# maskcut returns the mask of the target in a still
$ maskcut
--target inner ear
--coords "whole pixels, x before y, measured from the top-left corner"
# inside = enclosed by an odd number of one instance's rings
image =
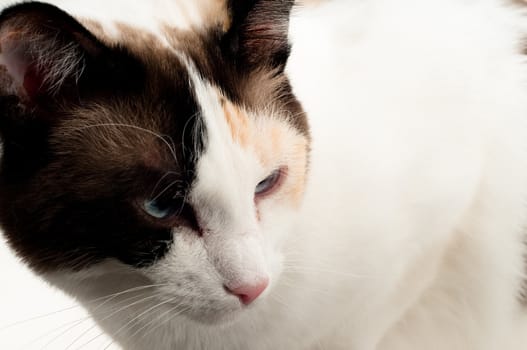
[[[239,65],[252,69],[264,66],[283,69],[289,55],[290,49],[288,38],[289,19],[294,0],[229,0],[228,5],[231,16],[231,25],[224,38],[224,44],[234,56]]]
[[[3,11],[0,15],[0,60],[2,79],[0,79],[0,87],[4,92],[18,96],[23,103],[30,104],[34,103],[41,97],[50,97],[58,94],[65,85],[78,81],[84,69],[88,57],[93,57],[99,55],[104,47],[97,39],[76,20],[63,11],[54,6],[36,2],[30,2],[11,7]]]

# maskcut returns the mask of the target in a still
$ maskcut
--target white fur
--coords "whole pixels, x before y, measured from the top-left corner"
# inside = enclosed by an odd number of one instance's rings
[[[88,2],[81,0],[74,1],[70,0],[49,0],[44,2],[51,3],[81,18],[94,18],[104,23],[105,34],[118,39],[123,35],[116,25],[122,23],[156,34],[162,39],[165,25],[183,30],[188,30],[202,26],[205,21],[210,20],[210,16],[221,8],[222,1],[212,0],[201,0],[185,1],[163,0],[136,1],[132,3],[120,1],[92,0]]]
[[[127,268],[102,266],[78,276],[59,273],[47,278],[81,299],[108,332],[128,349],[328,349],[381,350],[424,349],[523,349],[527,347],[527,310],[517,301],[525,265],[522,261],[527,187],[527,67],[520,47],[526,21],[519,9],[498,0],[332,0],[296,13],[290,27],[294,47],[288,69],[295,91],[308,111],[312,134],[312,151],[307,189],[301,209],[294,211],[286,205],[267,206],[268,218],[258,225],[252,214],[252,187],[264,173],[254,158],[231,142],[216,96],[210,85],[193,75],[192,84],[205,111],[205,121],[211,133],[208,148],[198,167],[198,180],[192,200],[200,205],[200,216],[219,231],[202,240],[187,232],[178,232],[172,253],[144,273],[156,283],[173,283],[158,289],[164,297],[111,315],[126,297],[112,299],[103,310],[87,300],[143,282]],[[229,279],[246,280],[269,273],[272,284],[252,308],[243,311],[235,299],[223,292],[220,285]],[[227,316],[208,325],[189,319],[189,314],[211,300],[219,305]],[[171,293],[187,303],[176,311],[188,315],[165,318],[170,309],[167,297]],[[175,289],[176,281],[185,285]]]
[[[289,65],[294,87],[309,112],[314,138],[310,192],[305,201],[306,214],[318,217],[317,227],[311,225],[300,232],[311,232],[318,256],[330,256],[331,268],[349,273],[348,279],[323,274],[318,284],[331,284],[334,277],[342,282],[339,308],[330,312],[334,318],[345,302],[349,323],[328,338],[328,348],[353,344],[352,349],[524,349],[527,324],[517,318],[522,311],[516,300],[524,266],[522,262],[526,164],[525,121],[526,109],[524,57],[519,55],[524,19],[518,11],[497,1],[373,1],[328,3],[307,17],[298,17],[291,27],[296,48]],[[346,243],[336,253],[334,241]],[[328,96],[315,97],[328,90]]]

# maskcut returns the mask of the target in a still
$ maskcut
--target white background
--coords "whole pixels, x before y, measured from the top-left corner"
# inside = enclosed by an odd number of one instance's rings
[[[94,324],[83,309],[70,298],[66,296],[60,291],[53,288],[29,271],[12,253],[2,238],[0,242],[0,350],[75,350],[79,349],[88,350],[102,350],[112,342]],[[120,348],[113,344],[108,349],[114,350]]]

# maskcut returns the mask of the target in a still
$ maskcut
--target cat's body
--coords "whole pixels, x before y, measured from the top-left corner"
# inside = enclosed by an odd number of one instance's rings
[[[201,57],[203,52],[214,55],[216,50],[188,39],[185,34],[152,30],[157,38],[140,37],[126,43],[136,53],[149,48],[138,65],[168,63],[168,67],[148,70],[147,77],[182,77],[192,92],[181,100],[189,111],[181,125],[177,124],[174,138],[184,140],[189,123],[194,135],[208,135],[187,147],[198,159],[186,160],[194,177],[184,200],[194,212],[177,224],[173,242],[166,247],[152,246],[157,254],[142,261],[127,250],[96,240],[104,249],[91,257],[91,248],[77,256],[68,245],[48,262],[38,242],[33,248],[24,229],[13,223],[9,209],[2,212],[2,222],[14,247],[44,277],[80,300],[104,329],[126,349],[310,349],[394,350],[411,349],[522,349],[527,347],[527,309],[523,303],[527,177],[527,69],[521,43],[527,31],[521,7],[504,1],[331,0],[295,13],[289,27],[293,48],[286,70],[294,91],[308,114],[309,129],[280,72],[283,62],[281,40],[260,43],[266,51],[251,46],[251,31],[243,32],[233,47],[245,53],[236,58],[252,69],[258,82],[220,73],[229,64]],[[132,99],[116,107],[104,99],[77,110],[54,134],[51,150],[74,160],[71,166],[51,157],[54,166],[45,170],[55,175],[62,187],[73,186],[60,174],[71,170],[80,183],[79,202],[106,185],[82,166],[81,158],[97,172],[108,172],[89,151],[111,154],[118,143],[125,164],[135,161],[135,145],[147,167],[163,167],[167,157],[142,150],[166,149],[185,159],[185,148],[154,142],[139,131],[139,127],[161,134],[169,134],[159,124],[142,121],[159,118],[153,114],[134,116],[136,103],[151,114],[157,109]],[[43,226],[62,223],[71,230],[49,241],[89,239],[74,230],[84,222],[67,216],[55,217],[38,207],[31,213]],[[273,22],[273,26],[251,26],[283,37],[284,18],[277,16],[287,2],[259,0],[255,14]],[[280,169],[276,192],[252,199],[252,187],[274,169]],[[73,136],[77,130],[92,130],[94,123],[108,127],[117,122],[135,127],[128,135],[111,131]],[[55,205],[26,190],[12,191],[4,174],[3,194]],[[129,41],[133,28],[103,24],[107,44],[122,32]],[[42,174],[29,188],[58,191]],[[146,95],[156,101],[156,83],[146,78]],[[70,3],[74,15],[96,14],[87,4],[86,10]],[[171,186],[159,176],[143,187]],[[237,16],[225,26],[260,20],[249,15],[249,20]],[[252,286],[248,292],[227,293],[221,283],[229,289]],[[118,91],[128,89],[119,75],[114,80]],[[81,102],[101,98],[81,91]],[[67,190],[52,201],[72,201]],[[116,220],[111,222],[115,231],[128,223]],[[193,122],[196,109],[200,111],[202,125]],[[122,209],[127,221],[141,220]],[[163,233],[155,231],[154,240],[167,240]],[[20,217],[26,215],[21,206],[13,206]],[[113,200],[107,211],[124,204]],[[108,220],[101,212],[92,221]],[[19,230],[26,241],[19,242],[15,230]],[[145,230],[157,226],[146,219]],[[31,85],[22,84],[31,96]]]
[[[313,178],[316,184],[310,189],[320,191],[304,203],[318,206],[324,197],[325,209],[315,208],[306,217],[317,216],[321,226],[347,243],[332,252],[330,247],[319,256],[346,257],[345,261],[335,262],[331,269],[357,274],[358,278],[321,274],[321,285],[331,285],[331,280],[353,282],[337,304],[352,305],[350,326],[343,326],[340,348],[365,349],[524,349],[527,345],[526,308],[518,304],[518,287],[524,276],[525,236],[524,232],[525,136],[511,132],[525,127],[525,58],[509,53],[521,50],[526,20],[506,2],[484,1],[369,1],[355,3],[342,1],[315,16],[321,24],[331,22],[329,26],[311,25],[306,19],[298,32],[304,34],[295,49],[307,51],[314,37],[319,48],[313,55],[293,54],[290,61],[296,91],[308,113],[313,135]],[[294,79],[306,71],[310,72],[311,85]],[[332,242],[317,238],[317,250]],[[324,92],[323,104],[315,96],[317,91]],[[333,174],[341,179],[328,180]]]

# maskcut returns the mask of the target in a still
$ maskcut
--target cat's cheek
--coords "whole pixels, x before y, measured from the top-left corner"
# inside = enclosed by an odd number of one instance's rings
[[[152,266],[141,271],[159,285],[160,298],[182,309],[181,316],[203,323],[220,323],[235,317],[242,309],[238,299],[226,292],[223,287],[223,281],[213,266],[209,261],[201,239],[196,236],[192,237],[192,233],[184,233],[178,232],[175,236],[173,245],[166,255]]]
[[[161,259],[151,266],[141,270],[142,274],[152,280],[153,284],[159,285],[161,299],[184,309],[181,316],[189,318],[201,323],[212,324],[224,324],[234,321],[249,308],[254,308],[265,300],[267,295],[272,288],[276,275],[280,273],[282,267],[281,255],[274,252],[273,245],[253,237],[242,238],[234,240],[228,237],[201,237],[188,230],[175,233],[173,243],[168,253]],[[262,276],[270,281],[267,287],[250,305],[246,304],[237,296],[227,289],[229,284],[258,282]],[[244,256],[244,252],[251,253]]]

